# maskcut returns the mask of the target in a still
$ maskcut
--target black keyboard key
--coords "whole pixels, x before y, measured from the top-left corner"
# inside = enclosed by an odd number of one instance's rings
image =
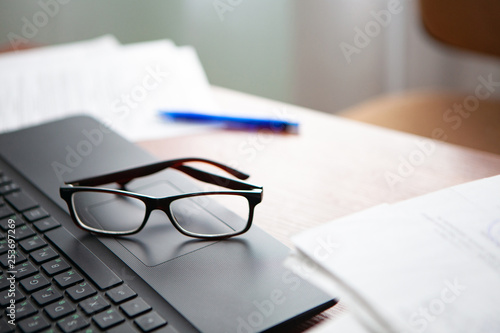
[[[153,311],[136,319],[134,322],[140,327],[143,332],[149,332],[154,330],[167,324],[167,323],[157,312]]]
[[[38,312],[34,306],[33,306],[29,300],[26,300],[18,304],[16,304],[16,320],[21,320]]]
[[[8,241],[7,239],[4,239],[0,240],[0,254],[1,254],[8,253],[6,252],[10,249],[9,246]]]
[[[96,327],[91,323],[91,325],[85,328],[85,329],[81,331],[79,332],[86,333],[98,333],[102,332],[101,330]]]
[[[58,258],[45,263],[42,266],[43,270],[50,276],[52,276],[60,273],[70,268],[70,265],[65,261],[61,258]]]
[[[14,325],[9,324],[5,318],[0,318],[0,332],[5,333],[10,333],[14,332],[16,326]]]
[[[99,295],[92,297],[85,300],[79,303],[80,308],[88,315],[92,315],[93,314],[104,310],[110,307],[110,305],[104,298]]]
[[[25,224],[25,222],[20,218],[15,215],[11,215],[11,216],[4,218],[0,220],[0,228],[5,231],[6,231],[9,229],[11,229],[11,225],[14,224],[14,228],[16,228],[20,226]],[[13,220],[14,222],[13,224],[10,220]]]
[[[14,287],[14,289],[7,289],[1,292],[0,293],[0,307],[6,307],[14,301],[17,303],[25,299],[26,298],[18,289]]]
[[[101,289],[107,289],[122,283],[122,279],[118,276],[86,247],[70,233],[65,228],[59,228],[48,232],[46,234],[47,239],[55,245],[62,253],[66,253],[72,259],[73,263],[77,266]]]
[[[20,281],[21,286],[23,287],[25,291],[29,293],[33,292],[50,285],[50,283],[43,275],[39,274],[38,274]]]
[[[70,270],[63,273],[59,274],[54,277],[54,279],[59,286],[59,287],[64,288],[68,287],[72,285],[80,282],[84,279],[77,273],[73,270]]]
[[[45,289],[43,289],[32,294],[32,297],[40,307],[50,303],[54,302],[62,298],[64,296],[52,286],[49,287]]]
[[[31,222],[33,222],[50,216],[49,215],[43,208],[39,207],[39,208],[32,209],[23,213],[24,218],[28,221]]]
[[[128,317],[132,318],[142,314],[151,310],[151,306],[144,301],[141,297],[137,298],[129,301],[121,305],[120,308]]]
[[[30,197],[23,192],[22,191],[18,191],[9,194],[5,196],[6,201],[14,207],[17,211],[22,212],[33,208],[38,207],[38,203],[37,203]]]
[[[29,262],[27,262],[16,265],[14,269],[16,278],[20,280],[24,278],[34,274],[38,272],[38,269]]]
[[[53,303],[45,307],[44,310],[47,314],[52,320],[56,320],[74,312],[75,312],[75,308],[71,303],[66,300],[61,300],[61,301]]]
[[[11,281],[9,278],[11,275],[10,274],[6,275],[7,274],[2,274],[0,277],[0,291],[1,291],[10,287]],[[12,276],[13,277],[12,281],[15,281],[15,276]]]
[[[96,290],[86,282],[83,282],[79,284],[74,286],[67,289],[66,292],[70,297],[73,301],[77,302],[83,299],[93,295],[96,294]]]
[[[19,190],[19,186],[18,185],[14,183],[9,183],[11,184],[1,185],[0,188],[0,195],[5,195]]]
[[[14,299],[14,293],[16,289],[14,284],[14,288],[3,290],[5,291],[0,292],[0,305],[1,307],[5,307],[11,303],[10,300],[13,299]]]
[[[124,323],[120,325],[107,330],[107,333],[133,333],[137,332],[137,329],[132,328],[128,323]]]
[[[0,218],[3,218],[8,217],[15,214],[13,210],[8,206],[6,205],[2,205],[4,206],[0,206]]]
[[[47,247],[34,251],[30,253],[30,257],[38,264],[57,258],[59,256],[53,249],[49,247]]]
[[[36,235],[36,234],[31,227],[27,225],[23,225],[15,229],[15,235],[18,240],[22,240],[32,236]]]
[[[102,312],[94,316],[93,319],[94,321],[100,329],[105,330],[113,326],[117,325],[121,323],[125,320],[124,317],[119,314],[116,310],[112,309],[111,309],[104,312]]]
[[[11,252],[5,253],[1,255],[0,256],[0,264],[1,264],[3,268],[9,269],[10,265],[13,264],[19,264],[24,262],[27,260],[25,256],[21,253],[19,251],[15,251],[15,252],[12,256]]]
[[[116,304],[121,303],[134,297],[137,295],[131,288],[126,285],[121,285],[106,292],[107,297],[108,297]]]
[[[43,239],[38,236],[33,236],[33,237],[23,240],[18,244],[23,248],[24,251],[29,252],[43,247],[47,245],[47,244]]]
[[[39,315],[35,315],[35,316],[30,317],[19,322],[19,326],[23,333],[31,333],[38,332],[49,327],[50,325],[43,317]]]
[[[55,228],[60,226],[60,223],[54,219],[52,218],[48,218],[34,222],[34,225],[38,231],[43,233],[47,231]]]
[[[73,314],[59,321],[58,321],[57,325],[63,332],[68,333],[77,331],[89,326],[89,322],[82,316],[78,314]]]
[[[5,201],[2,196],[1,198],[0,196],[0,206],[1,206],[5,205]]]

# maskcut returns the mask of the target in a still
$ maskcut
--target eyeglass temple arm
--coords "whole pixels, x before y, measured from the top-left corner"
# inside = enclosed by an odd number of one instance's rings
[[[249,175],[227,166],[210,160],[199,158],[183,158],[185,159],[180,159],[165,161],[116,172],[111,173],[99,176],[86,178],[72,181],[65,184],[84,186],[95,186],[112,183],[117,183],[122,186],[123,186],[132,180],[139,177],[147,176],[171,167],[180,166],[184,163],[193,162],[200,162],[209,164],[217,167],[240,179],[247,179]]]
[[[199,170],[189,166],[182,165],[173,167],[174,168],[198,180],[215,185],[235,190],[246,190],[261,189],[261,187],[250,184],[240,181],[220,176],[204,171]]]

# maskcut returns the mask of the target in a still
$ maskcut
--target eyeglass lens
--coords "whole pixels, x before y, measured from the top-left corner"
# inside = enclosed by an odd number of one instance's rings
[[[170,208],[172,215],[181,228],[191,233],[202,235],[215,235],[222,234],[222,235],[239,233],[245,228],[249,215],[249,205],[247,200],[244,196],[228,195],[204,195],[180,199],[172,202]]]

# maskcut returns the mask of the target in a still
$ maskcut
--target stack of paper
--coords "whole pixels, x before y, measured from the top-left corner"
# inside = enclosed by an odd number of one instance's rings
[[[393,205],[383,205],[332,222],[300,234],[292,239],[298,252],[287,261],[287,265],[306,278],[314,282],[334,296],[344,300],[367,331],[382,332],[500,332],[500,175],[443,190]],[[330,331],[333,327],[326,327],[324,331]]]
[[[121,45],[114,37],[106,36],[94,40],[3,54],[0,57],[0,132],[7,131],[74,114],[88,113],[104,122],[132,141],[183,134],[187,134],[211,128],[205,125],[181,124],[172,124],[159,119],[158,109],[175,109],[212,110],[217,108],[211,96],[209,84],[195,51],[190,47],[177,47],[171,42],[165,40],[126,45]]]

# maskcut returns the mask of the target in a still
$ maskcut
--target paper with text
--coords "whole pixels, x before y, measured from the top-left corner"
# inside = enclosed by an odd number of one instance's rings
[[[396,204],[383,206],[329,223],[296,236],[293,241],[298,250],[305,256],[330,274],[330,283],[334,284],[346,297],[362,320],[366,320],[374,331],[401,332],[500,332],[500,233],[500,175],[457,186]]]
[[[176,47],[172,42],[164,40],[125,45],[121,45],[112,37],[106,36],[94,40],[31,50],[17,52],[0,56],[0,132],[12,130],[71,115],[84,113],[92,115],[107,124],[121,134],[133,141],[187,134],[209,130],[210,126],[204,125],[169,123],[159,118],[158,109],[191,109],[210,110],[217,109],[210,92],[210,87],[195,51],[190,47]]]

